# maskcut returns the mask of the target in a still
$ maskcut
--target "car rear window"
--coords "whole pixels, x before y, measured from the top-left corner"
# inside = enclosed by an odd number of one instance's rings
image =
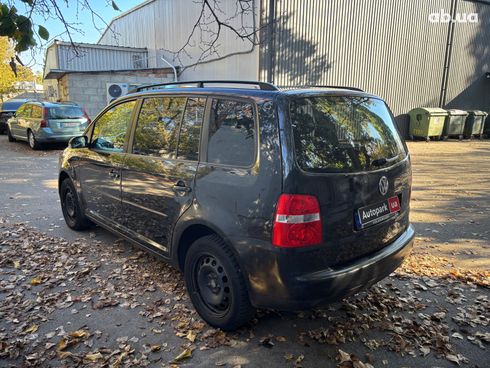
[[[49,110],[49,118],[52,119],[77,119],[82,118],[84,117],[84,113],[82,109],[80,107],[76,106],[61,106],[57,107],[50,107]]]
[[[344,96],[321,96],[295,99],[290,102],[290,115],[294,139],[296,161],[303,170],[311,172],[351,172],[372,170],[393,165],[403,159],[406,155],[405,150],[386,104],[380,99],[364,97]]]

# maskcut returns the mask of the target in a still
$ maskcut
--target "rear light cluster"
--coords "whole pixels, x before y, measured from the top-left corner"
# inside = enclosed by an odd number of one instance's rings
[[[272,241],[273,245],[280,247],[300,247],[318,244],[322,242],[322,226],[320,214],[320,207],[316,197],[309,195],[287,194],[282,194],[279,199],[277,205],[276,214],[274,219]]]
[[[40,123],[40,127],[43,128],[49,127],[48,126],[48,120],[47,122],[49,112],[48,108],[44,107],[43,110],[43,118]]]

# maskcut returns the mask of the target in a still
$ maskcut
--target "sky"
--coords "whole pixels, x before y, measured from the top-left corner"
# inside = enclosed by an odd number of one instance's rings
[[[71,34],[74,42],[96,43],[106,26],[102,20],[96,20],[94,25],[91,12],[78,6],[79,0],[69,0],[67,5],[64,0],[58,0],[57,2],[64,17],[68,23],[74,23],[79,32],[75,31]],[[50,37],[49,42],[38,40],[38,46],[35,50],[25,52],[20,55],[22,61],[33,69],[35,72],[42,71],[46,46],[51,43],[54,39],[69,41],[68,35],[61,33],[65,32],[62,22],[56,19],[45,19],[41,16],[34,14],[33,19],[36,31],[38,25],[42,25],[50,32]],[[143,0],[114,0],[121,11],[114,10],[110,1],[104,0],[89,0],[90,4],[95,12],[108,24],[112,18],[129,9],[143,2]],[[18,0],[14,2],[19,14],[26,14],[26,8],[25,4]]]

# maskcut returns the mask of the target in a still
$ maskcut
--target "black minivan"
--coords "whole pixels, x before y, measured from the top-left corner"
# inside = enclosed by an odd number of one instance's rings
[[[397,132],[391,112],[382,99],[353,88],[325,87],[282,91],[270,84],[259,82],[201,81],[144,86],[113,102],[97,116],[81,137],[73,138],[60,158],[59,191],[64,218],[71,229],[80,230],[96,223],[162,257],[183,271],[190,298],[201,317],[211,325],[226,330],[234,329],[252,319],[256,307],[284,310],[300,310],[326,304],[357,292],[383,279],[399,266],[411,249],[415,233],[409,222],[409,204],[411,192],[411,165],[407,147]]]

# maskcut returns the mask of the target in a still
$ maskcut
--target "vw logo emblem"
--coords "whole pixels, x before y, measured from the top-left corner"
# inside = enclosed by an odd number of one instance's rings
[[[386,194],[388,191],[389,186],[389,182],[386,176],[382,176],[380,179],[378,187],[381,195],[386,195]]]

